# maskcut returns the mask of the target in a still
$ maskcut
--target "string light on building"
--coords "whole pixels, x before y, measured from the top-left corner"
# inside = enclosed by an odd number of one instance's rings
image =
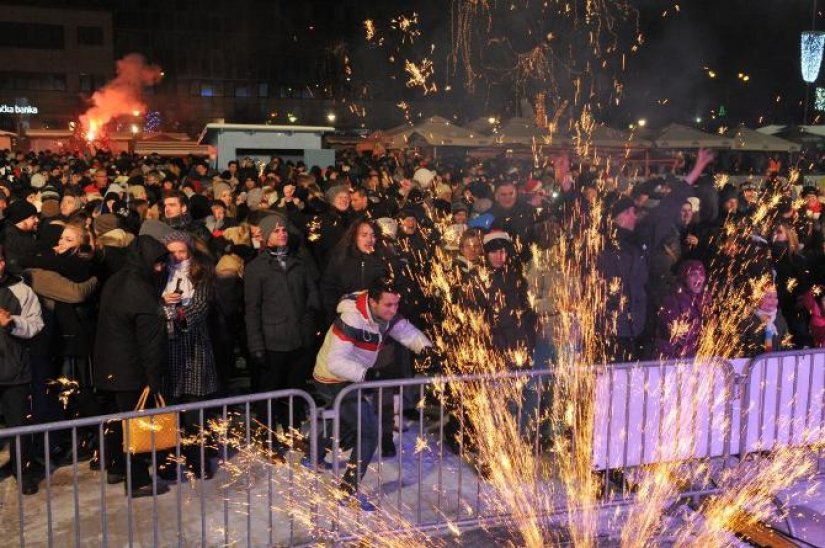
[[[819,74],[823,56],[823,48],[825,48],[825,33],[817,31],[809,31],[801,33],[801,67],[802,77],[805,82],[810,83],[815,82]]]
[[[814,105],[814,109],[818,112],[825,112],[825,88],[821,87],[816,87],[814,96],[815,98]]]
[[[144,118],[145,122],[144,127],[144,132],[149,133],[155,133],[159,132],[161,127],[162,121],[161,115],[159,111],[151,111],[147,112]]]

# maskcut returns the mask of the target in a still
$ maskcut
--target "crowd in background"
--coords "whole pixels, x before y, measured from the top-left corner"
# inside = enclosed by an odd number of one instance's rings
[[[374,344],[342,319],[360,310],[371,321],[363,302],[380,303],[382,294],[363,293],[382,284],[397,295],[400,315],[423,337],[438,320],[442,307],[424,284],[434,260],[448,261],[455,302],[484,314],[496,349],[524,351],[529,367],[551,367],[555,349],[546,327],[561,310],[546,296],[547,284],[567,281],[545,276],[532,256],[562,238],[575,239],[596,222],[606,241],[594,264],[606,284],[604,326],[607,359],[685,358],[697,354],[703,326],[720,288],[754,286],[749,313],[740,321],[737,355],[825,345],[823,206],[818,187],[791,178],[787,158],[767,158],[758,184],[720,184],[713,154],[704,150],[659,174],[631,181],[561,156],[540,165],[503,159],[439,162],[413,152],[377,155],[340,151],[333,166],[309,166],[275,157],[263,164],[241,157],[219,172],[202,159],[120,155],[25,154],[6,151],[0,162],[0,200],[2,256],[0,286],[0,411],[7,427],[135,409],[146,385],[172,403],[197,402],[244,390],[255,392],[295,388],[323,394],[330,385],[437,372],[437,363],[414,332],[399,333],[400,344],[379,345],[375,361],[356,371],[342,369],[330,347],[338,338],[361,348]],[[93,439],[78,446],[89,454],[72,455],[72,443],[59,435],[27,441],[23,451],[23,492],[34,493],[45,472],[42,455],[48,452],[54,465],[86,457],[115,484],[125,480],[122,434],[116,426],[107,430],[106,463],[98,460]],[[131,466],[132,494],[152,494],[149,463],[138,460]],[[212,477],[211,463],[197,449],[184,455],[195,476]],[[276,405],[269,427],[285,430],[296,417]],[[379,444],[386,455],[395,453],[390,425]],[[195,434],[200,425],[184,419],[182,426]],[[16,471],[14,453],[5,471]]]

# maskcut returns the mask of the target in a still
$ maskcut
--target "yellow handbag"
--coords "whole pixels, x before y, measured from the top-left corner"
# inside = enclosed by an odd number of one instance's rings
[[[125,453],[150,453],[153,448],[157,451],[169,449],[176,446],[178,438],[178,416],[177,412],[171,412],[122,420],[123,432],[123,449]],[[142,393],[135,410],[143,412],[149,396],[150,389],[147,385]],[[156,394],[156,401],[158,408],[165,407],[165,402],[160,394]]]

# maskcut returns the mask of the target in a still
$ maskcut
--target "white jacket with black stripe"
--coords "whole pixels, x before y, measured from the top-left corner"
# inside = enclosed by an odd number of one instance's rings
[[[405,319],[398,316],[382,328],[373,318],[369,307],[367,290],[344,296],[337,306],[338,316],[326,334],[323,344],[317,356],[313,376],[316,381],[324,383],[362,382],[368,369],[375,364],[379,352],[387,336],[392,338],[416,353],[432,345],[429,339],[418,329]]]

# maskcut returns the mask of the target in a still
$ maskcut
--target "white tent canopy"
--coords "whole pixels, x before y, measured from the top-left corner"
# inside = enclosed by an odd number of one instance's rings
[[[545,129],[538,126],[533,119],[525,118],[517,118],[512,118],[502,125],[498,132],[496,139],[496,143],[519,145],[548,144],[569,144],[570,140],[566,135],[562,135],[558,133],[552,134]]]
[[[792,131],[799,135],[808,134],[820,137],[825,136],[825,125],[769,125],[758,128],[756,131],[768,135],[787,134]]]
[[[389,148],[406,148],[413,142],[420,139],[430,146],[448,146],[471,147],[487,146],[495,142],[490,138],[471,131],[455,124],[444,118],[437,116],[433,116],[416,125],[397,131],[391,130],[387,132]]]
[[[732,148],[744,151],[798,152],[801,148],[799,144],[755,130],[750,129],[744,126],[738,128],[727,133],[733,140]]]
[[[640,138],[637,134],[601,125],[596,127],[592,132],[591,137],[591,144],[597,147],[612,148],[650,148],[653,144],[648,140]]]
[[[704,132],[694,128],[678,124],[670,124],[660,131],[654,141],[655,146],[659,148],[682,149],[715,148],[730,148],[732,143],[730,138],[723,136]]]
[[[489,134],[494,126],[490,121],[490,116],[482,116],[465,124],[464,127],[475,133]]]

